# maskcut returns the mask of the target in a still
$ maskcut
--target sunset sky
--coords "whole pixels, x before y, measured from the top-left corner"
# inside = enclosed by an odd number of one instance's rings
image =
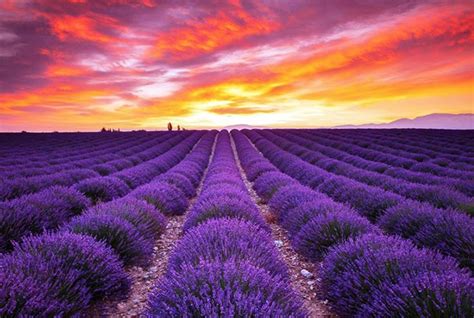
[[[99,130],[102,126],[124,129],[164,129],[168,121],[190,128],[204,128],[240,124],[277,127],[309,127],[391,121],[403,117],[411,118],[432,113],[474,113],[474,6],[472,1],[316,0],[207,1],[121,0],[0,0],[0,131]]]

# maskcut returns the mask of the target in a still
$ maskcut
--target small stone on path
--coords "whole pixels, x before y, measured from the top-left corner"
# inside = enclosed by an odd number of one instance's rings
[[[301,272],[302,275],[306,278],[312,278],[313,276],[313,274],[307,270],[306,269],[302,269]]]
[[[274,242],[276,246],[276,247],[280,248],[283,247],[283,242],[280,240],[275,240]]]

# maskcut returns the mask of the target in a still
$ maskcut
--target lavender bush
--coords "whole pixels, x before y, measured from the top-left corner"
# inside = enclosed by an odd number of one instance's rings
[[[165,230],[167,221],[165,216],[161,213],[153,206],[143,201],[132,198],[126,197],[120,200],[116,200],[96,206],[88,211],[91,213],[96,214],[114,215],[121,218],[129,222],[136,227],[142,236],[148,240],[152,241],[160,237]]]
[[[388,233],[397,234],[405,238],[411,238],[419,232],[420,228],[426,224],[436,215],[443,213],[443,211],[435,208],[428,204],[414,201],[404,201],[397,205],[388,209],[386,213],[378,220],[378,225]]]
[[[474,270],[474,220],[470,217],[458,211],[437,209],[425,203],[412,202],[407,201],[389,209],[386,214],[379,220],[379,224],[387,233],[397,234],[410,239],[420,246],[429,247],[437,250],[446,255],[451,256],[459,260],[460,264]]]
[[[161,212],[166,215],[182,215],[187,208],[188,202],[183,192],[176,187],[166,182],[160,182],[156,182],[150,183],[137,189],[131,193],[131,196],[138,199],[143,200],[156,207]]]
[[[0,281],[2,282],[0,290],[0,316],[17,316],[21,317],[30,316],[44,317],[51,316],[76,315],[84,310],[93,301],[106,297],[124,297],[130,288],[130,282],[117,256],[106,245],[86,236],[68,233],[54,233],[25,239],[21,244],[16,246],[14,253],[0,257]]]
[[[90,205],[89,201],[84,195],[73,189],[60,186],[54,186],[34,194],[30,194],[8,202],[0,204],[0,252],[11,250],[13,242],[19,241],[24,235],[40,233],[47,229],[55,229],[62,225],[75,215],[79,214]]]
[[[43,222],[38,210],[25,204],[18,204],[0,203],[0,253],[4,253],[11,250],[15,241],[19,241],[24,236],[42,232],[43,228]]]
[[[69,231],[73,233],[88,235],[100,241],[104,242],[113,249],[124,263],[126,265],[138,265],[145,264],[149,259],[152,253],[153,246],[153,242],[143,237],[137,228],[133,224],[118,216],[106,214],[101,214],[87,213],[71,220],[71,222],[65,226],[65,230]]]
[[[403,240],[396,237],[390,237],[368,234],[354,240],[350,240],[331,249],[324,260],[321,275],[324,294],[332,303],[336,312],[343,316],[351,316],[356,314],[369,300],[373,293],[386,283],[397,283],[403,278],[409,279],[426,272],[442,273],[448,271],[459,271],[458,266],[454,259],[442,257],[441,255],[431,251],[418,249],[408,241]]]
[[[228,198],[223,197],[218,201],[206,201],[200,202],[194,206],[189,213],[189,215],[183,227],[184,231],[186,231],[210,219],[225,218],[229,217],[232,218],[249,221],[261,227],[262,229],[269,230],[269,229],[265,222],[260,215],[256,207],[250,208],[249,205],[238,199]]]
[[[229,262],[224,264],[216,263],[208,263],[196,268],[188,265],[183,267],[180,273],[172,273],[150,294],[149,308],[145,316],[152,317],[178,316],[183,317],[307,317],[306,313],[302,308],[301,304],[288,285],[287,281],[269,275],[266,271],[245,263],[236,264]]]
[[[91,303],[91,295],[80,277],[80,273],[75,270],[67,271],[62,260],[53,260],[45,263],[40,255],[20,254],[18,255],[5,255],[0,258],[0,280],[2,284],[0,290],[0,315],[4,317],[52,317],[64,315],[77,315]]]
[[[295,180],[284,174],[279,172],[266,172],[258,177],[255,181],[253,186],[258,195],[265,201],[270,200],[273,196],[281,187],[292,184],[296,184]]]
[[[100,177],[96,178],[93,178],[82,181],[73,187],[85,195],[92,200],[93,203],[102,202],[106,202],[119,197],[123,196],[130,191],[130,190],[126,183],[119,179],[114,177]]]
[[[188,231],[175,249],[175,252],[170,256],[169,265],[170,270],[180,272],[185,264],[197,266],[204,262],[218,262],[223,263],[229,261],[234,263],[247,262],[257,267],[265,269],[273,275],[278,275],[282,277],[287,277],[287,270],[285,265],[279,257],[274,245],[268,232],[261,229],[251,222],[225,218],[219,218],[221,219],[211,220]]]
[[[196,189],[192,182],[187,178],[183,175],[176,172],[169,172],[159,176],[157,180],[166,182],[180,189],[186,196],[188,198],[194,197],[196,193]],[[200,172],[195,172],[196,175]]]
[[[326,196],[320,193],[314,191],[309,188],[299,185],[289,185],[280,188],[274,195],[269,202],[269,206],[272,212],[277,215],[278,219],[284,219],[288,211],[297,206],[305,202],[315,200],[322,200],[326,198]]]
[[[308,223],[304,225],[294,237],[292,241],[296,251],[301,254],[314,261],[320,261],[324,256],[330,247],[340,244],[351,238],[355,238],[367,233],[377,233],[378,229],[371,224],[368,220],[359,216],[351,211],[338,211],[337,213],[329,214],[321,214],[312,218]]]
[[[383,284],[380,289],[373,294],[368,302],[360,311],[356,316],[360,317],[439,317],[446,318],[455,317],[466,318],[473,317],[474,313],[474,280],[470,275],[457,272],[452,272],[438,273],[428,272],[419,275],[413,278],[405,278],[395,284]]]
[[[287,212],[286,217],[282,221],[280,225],[288,231],[288,235],[291,237],[295,235],[300,231],[302,227],[315,217],[322,215],[338,213],[338,212],[343,211],[349,210],[350,209],[342,204],[336,203],[328,198],[326,199],[317,199],[306,201],[291,209]]]

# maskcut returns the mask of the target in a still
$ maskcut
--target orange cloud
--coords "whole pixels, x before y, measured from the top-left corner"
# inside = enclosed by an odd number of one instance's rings
[[[354,104],[377,100],[406,97],[412,94],[441,94],[445,91],[454,92],[457,88],[461,93],[465,92],[465,88],[472,84],[472,69],[468,65],[473,62],[473,47],[474,13],[465,11],[465,7],[448,10],[438,9],[419,11],[400,20],[361,38],[336,40],[334,45],[329,43],[326,50],[318,50],[308,58],[300,59],[292,57],[282,63],[266,67],[261,71],[267,73],[269,69],[274,74],[262,87],[277,83],[264,97],[273,98],[284,98],[290,96],[327,102],[348,102]]]
[[[279,28],[279,24],[270,20],[264,19],[254,18],[241,8],[237,7],[232,11],[222,11],[213,16],[207,18],[202,21],[191,21],[182,27],[173,29],[163,34],[158,34],[158,39],[149,54],[150,58],[164,58],[179,61],[191,59],[200,55],[213,52],[218,49],[223,48],[252,36],[267,34],[272,32]]]
[[[70,77],[81,76],[89,73],[89,71],[83,68],[79,67],[70,66],[62,65],[52,65],[47,69],[46,74],[49,77]]]
[[[82,86],[63,84],[54,84],[35,91],[12,94],[0,94],[0,110],[5,111],[21,112],[22,108],[35,105],[47,106],[52,108],[66,105],[75,106],[89,106],[94,104],[97,97],[110,95],[116,93],[114,90],[110,89],[81,87]]]
[[[440,49],[457,45],[469,46],[474,41],[474,11],[465,11],[466,7],[461,6],[450,8],[438,8],[419,10],[413,14],[394,23],[388,23],[388,25],[361,39],[346,39],[335,46],[317,53],[309,58],[302,60],[291,60],[276,67],[273,71],[296,77],[332,71],[340,72],[352,68],[357,68],[361,65],[365,65],[365,69],[375,68],[385,64],[392,64],[403,58],[409,58],[409,52],[418,49],[422,50],[429,56],[433,51],[426,51],[427,45],[432,49],[436,47]]]
[[[117,20],[113,18],[95,14],[91,16],[53,15],[46,16],[53,32],[60,40],[64,41],[70,38],[75,39],[80,39],[95,42],[108,43],[114,41],[115,37],[99,31],[99,27],[109,29],[118,32],[124,32],[127,28],[119,24]]]

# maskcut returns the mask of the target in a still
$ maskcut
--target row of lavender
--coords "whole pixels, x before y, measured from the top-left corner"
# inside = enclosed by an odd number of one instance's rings
[[[436,159],[433,163],[442,166],[453,164],[453,168],[460,163],[465,163],[473,165],[474,145],[472,139],[472,131],[466,131],[402,130],[350,130],[349,132],[342,130],[338,131],[330,130],[308,130],[306,131],[314,136],[331,136],[341,141],[347,141],[365,148],[372,149],[377,149],[382,151],[404,156],[411,159],[421,162]]]
[[[437,249],[447,255],[457,258],[462,265],[474,269],[474,222],[472,217],[458,211],[450,209],[446,210],[436,208],[431,205],[412,200],[382,189],[365,184],[346,177],[334,174],[309,163],[297,156],[283,150],[277,145],[285,141],[280,139],[275,143],[263,138],[256,131],[246,131],[247,136],[253,141],[255,145],[278,169],[296,179],[304,185],[330,196],[333,200],[350,205],[360,214],[373,222],[377,222],[387,231],[393,234],[397,234],[414,241],[418,245]]]
[[[364,156],[362,150],[353,144],[349,145],[342,143],[333,144],[333,142],[328,143],[328,139],[314,136],[314,134],[305,134],[304,132],[296,133],[289,131],[281,133],[274,131],[278,135],[298,144],[312,151],[316,152],[317,156],[313,154],[309,157],[304,159],[311,162],[316,162],[320,159],[333,159],[343,163],[375,173],[381,178],[387,179],[387,176],[413,183],[442,186],[451,190],[458,191],[465,195],[474,196],[474,187],[469,178],[463,179],[435,175],[428,172],[413,171],[402,167],[395,166],[390,163],[381,162],[379,154],[370,152],[374,157]],[[412,153],[415,157],[418,153]],[[375,159],[379,159],[379,161],[372,161]]]
[[[142,145],[127,148],[128,144],[120,146],[123,151],[118,151],[117,147],[100,155],[94,152],[86,152],[81,155],[80,159],[70,161],[70,158],[62,159],[63,164],[48,166],[39,170],[36,169],[34,175],[29,175],[32,169],[9,168],[14,177],[10,178],[2,176],[5,180],[0,187],[0,200],[9,200],[20,197],[26,194],[34,193],[52,185],[57,185],[70,186],[83,180],[107,175],[120,177],[126,180],[122,175],[135,167],[140,166],[152,160],[158,156],[164,153],[183,140],[199,133],[194,133],[190,132],[188,133],[167,136],[167,135],[147,141]]]
[[[309,142],[305,139],[297,136],[289,135],[283,132],[275,133],[268,131],[263,131],[259,134],[281,148],[308,162],[313,166],[312,170],[321,174],[336,175],[345,177],[367,185],[377,187],[387,191],[404,197],[423,202],[427,202],[432,205],[439,208],[451,208],[463,210],[467,212],[474,212],[474,200],[469,196],[458,191],[447,185],[431,185],[414,183],[396,178],[396,176],[391,176],[375,171],[370,171],[336,159],[331,155],[315,150],[319,145],[313,142]],[[472,190],[472,181],[466,180],[461,184],[466,185],[466,190]],[[468,171],[463,174],[468,177]],[[474,172],[471,177],[474,178]]]
[[[305,131],[315,136],[326,136],[333,135],[336,140],[350,142],[369,149],[377,149],[391,153],[421,162],[442,158],[453,163],[453,168],[460,163],[473,163],[472,158],[474,151],[472,141],[472,131],[438,131],[438,132],[423,130],[360,130],[353,131],[349,134],[345,131],[335,131],[333,132],[325,130],[307,130]],[[442,162],[434,163],[443,166]]]
[[[80,153],[72,154],[70,150],[58,151],[61,156],[60,158],[55,158],[56,152],[47,154],[48,158],[36,158],[34,162],[34,166],[31,164],[11,166],[5,167],[1,173],[2,177],[13,179],[23,177],[29,177],[50,174],[71,169],[84,168],[89,168],[99,173],[103,173],[99,165],[111,165],[120,169],[120,165],[132,165],[142,159],[139,154],[148,149],[157,145],[167,139],[166,135],[159,137],[158,135],[152,138],[151,137],[143,138],[134,138],[131,140],[109,140],[107,145],[99,145],[96,150],[92,147],[77,147]]]
[[[25,176],[39,174],[45,169],[55,167],[59,170],[68,165],[74,163],[78,165],[82,164],[81,160],[90,160],[89,165],[100,161],[102,156],[107,155],[109,156],[117,153],[122,156],[133,154],[129,149],[134,147],[152,145],[163,141],[168,134],[160,132],[146,134],[134,133],[107,135],[95,134],[95,138],[85,138],[80,134],[71,135],[59,134],[45,134],[48,138],[49,143],[40,142],[35,138],[36,134],[32,134],[27,145],[29,149],[24,149],[21,144],[15,144],[8,148],[4,147],[0,151],[2,158],[0,161],[0,173],[9,177],[25,174]],[[12,135],[12,140],[16,140],[21,135]],[[75,135],[77,139],[72,139]]]
[[[60,227],[72,217],[81,213],[88,206],[122,197],[137,187],[150,181],[158,175],[168,170],[182,160],[202,136],[201,131],[163,143],[158,156],[135,166],[108,176],[101,176],[83,180],[69,187],[59,186],[55,183],[42,185],[45,189],[35,194],[29,194],[0,204],[0,252],[10,251],[13,242],[17,241],[27,234],[35,234]]]
[[[55,231],[36,236],[29,236],[20,243],[15,243],[13,253],[0,255],[0,316],[16,317],[33,316],[37,317],[70,316],[82,313],[93,303],[105,299],[119,299],[125,297],[129,291],[131,282],[125,270],[130,265],[147,265],[152,254],[154,242],[165,230],[166,216],[184,213],[191,197],[195,195],[196,189],[207,165],[216,133],[210,132],[205,134],[193,150],[178,164],[171,162],[172,167],[147,184],[139,187],[124,197],[91,207],[83,214],[75,217]]]
[[[84,155],[84,152],[101,151],[108,148],[118,147],[123,143],[132,143],[133,140],[137,141],[136,144],[167,135],[171,132],[128,132],[130,133],[116,134],[78,133],[66,133],[56,134],[46,133],[16,134],[0,133],[0,152],[2,155],[0,162],[0,167],[11,167],[42,165],[44,161],[52,164],[59,160],[64,156],[79,156]]]
[[[371,138],[365,140],[359,141],[354,137],[350,137],[351,133],[347,133],[343,135],[325,133],[317,130],[300,132],[313,138],[317,141],[336,148],[350,152],[355,155],[379,162],[383,163],[387,163],[393,166],[406,168],[412,171],[427,172],[443,176],[462,177],[462,171],[472,172],[472,167],[474,163],[472,149],[473,147],[472,142],[463,146],[464,150],[456,155],[451,153],[457,151],[449,145],[440,147],[435,151],[429,151],[430,156],[427,155],[427,151],[420,147],[411,147],[407,148],[401,141],[397,142],[383,141],[377,141],[382,144],[377,145],[376,140]],[[466,137],[472,136],[472,132],[468,131],[464,133]],[[451,144],[455,143],[454,138]]]
[[[270,236],[269,229],[249,195],[238,170],[231,146],[229,134],[224,130],[218,136],[214,156],[208,170],[201,193],[188,215],[183,229],[185,234],[169,258],[167,273],[158,283],[149,300],[149,307],[145,315],[152,317],[305,317],[306,313],[301,306],[301,302],[291,289],[286,266],[280,258]]]
[[[303,130],[300,134],[305,135],[315,141],[320,141],[328,146],[335,148],[340,148],[352,153],[356,156],[362,157],[382,163],[386,161],[393,166],[401,166],[411,172],[418,172],[433,175],[438,175],[443,177],[467,179],[460,172],[466,171],[472,173],[474,162],[473,155],[474,157],[472,139],[473,135],[472,131],[462,132],[462,136],[471,138],[470,142],[466,141],[462,151],[449,147],[455,143],[456,139],[452,138],[449,145],[444,144],[435,150],[431,150],[420,147],[410,147],[404,152],[404,156],[412,160],[405,162],[402,166],[399,160],[404,160],[400,153],[400,148],[407,148],[406,143],[410,142],[409,136],[405,137],[405,143],[379,140],[378,143],[382,144],[382,150],[378,144],[379,152],[369,149],[375,147],[377,140],[371,139],[364,142],[359,142],[353,137],[345,136],[344,140],[335,136],[336,142],[327,134],[321,135],[321,132],[315,131],[310,131],[306,133]],[[383,156],[387,153],[391,153],[395,155],[389,158]],[[429,155],[431,159],[426,158]]]
[[[474,283],[469,270],[460,268],[456,260],[431,250],[419,248],[409,241],[396,236],[386,236],[380,228],[370,223],[361,207],[367,201],[384,202],[383,193],[367,192],[356,187],[349,190],[351,184],[340,183],[338,191],[349,191],[346,196],[356,198],[344,201],[330,193],[326,194],[302,185],[298,180],[321,178],[321,183],[332,182],[329,175],[318,176],[298,165],[297,157],[290,155],[273,144],[258,139],[255,132],[249,131],[245,132],[268,160],[261,155],[242,132],[232,131],[242,165],[249,179],[254,182],[254,188],[259,196],[268,203],[281,226],[285,228],[295,249],[303,255],[316,262],[322,261],[321,273],[323,296],[330,301],[335,311],[341,316],[378,317],[471,317],[473,313]],[[453,215],[463,216],[464,229],[455,224],[453,239],[432,231],[432,240],[439,242],[432,247],[448,254],[453,254],[467,266],[472,266],[472,219],[465,215],[457,213]],[[412,227],[427,225],[412,219],[399,216],[410,206],[403,203],[385,214],[399,215],[397,221],[407,221],[396,225]],[[432,219],[449,219],[450,213],[435,215]],[[459,249],[453,253],[445,245]],[[450,230],[451,223],[443,231]],[[411,209],[418,210],[415,205]]]

